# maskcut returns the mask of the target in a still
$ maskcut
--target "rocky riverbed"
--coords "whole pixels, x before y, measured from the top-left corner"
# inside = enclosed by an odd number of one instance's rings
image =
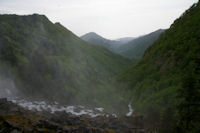
[[[20,132],[29,133],[57,133],[145,133],[143,126],[143,121],[141,116],[135,116],[133,115],[128,117],[126,116],[120,116],[110,115],[102,113],[102,108],[97,108],[95,112],[91,110],[89,112],[90,116],[88,113],[77,114],[73,114],[73,111],[68,108],[67,107],[59,110],[54,109],[54,112],[47,110],[43,110],[39,108],[41,110],[33,109],[28,109],[24,106],[20,106],[12,101],[7,101],[9,100],[5,99],[0,99],[0,133],[22,133]],[[65,110],[68,109],[68,111]]]

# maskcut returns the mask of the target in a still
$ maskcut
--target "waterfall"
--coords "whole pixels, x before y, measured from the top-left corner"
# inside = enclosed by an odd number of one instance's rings
[[[133,111],[134,111],[131,105],[131,102],[128,106],[129,107],[129,111],[126,115],[127,117],[128,115],[128,117],[132,115]]]

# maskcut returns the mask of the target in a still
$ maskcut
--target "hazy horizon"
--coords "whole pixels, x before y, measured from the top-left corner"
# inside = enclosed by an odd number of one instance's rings
[[[135,37],[152,32],[158,29],[167,29],[173,22],[177,18],[194,3],[199,0],[175,0],[177,1],[169,0],[168,1],[162,0],[142,0],[138,1],[134,0],[117,0],[119,1],[111,0],[60,0],[56,2],[54,1],[42,0],[44,1],[34,0],[0,0],[0,14],[13,14],[24,15],[36,13],[45,15],[53,22],[59,22],[72,32],[79,36],[81,36],[89,32],[94,32],[106,38],[111,39],[115,39],[125,37]]]

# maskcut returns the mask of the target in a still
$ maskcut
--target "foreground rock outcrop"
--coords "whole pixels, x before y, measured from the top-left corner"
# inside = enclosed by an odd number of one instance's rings
[[[116,118],[111,116],[109,117],[104,116],[100,116],[93,118],[89,116],[85,115],[80,116],[76,116],[69,113],[63,112],[58,112],[52,113],[45,111],[37,112],[39,111],[33,111],[27,110],[11,102],[6,99],[0,99],[0,132],[7,133],[35,132],[35,133],[39,132],[42,133],[78,133],[139,133],[137,132],[143,133],[144,131],[142,121],[142,117],[118,117]]]

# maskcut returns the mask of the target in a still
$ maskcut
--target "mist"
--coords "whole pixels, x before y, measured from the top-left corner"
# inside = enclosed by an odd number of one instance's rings
[[[19,92],[15,85],[14,81],[10,79],[6,78],[0,77],[0,98],[14,98],[18,96],[19,96]]]
[[[187,11],[183,12],[190,5],[192,1],[188,2],[181,0],[175,2],[171,0],[167,1],[157,0],[144,1],[118,0],[120,1],[108,0],[110,1],[86,0],[82,1],[78,0],[69,1],[59,0],[55,5],[55,1],[49,1],[45,0],[41,2],[30,0],[28,2],[24,0],[2,0],[0,3],[0,17],[0,132],[39,132],[98,133],[130,133],[134,132],[147,133],[165,133],[178,132],[191,133],[199,131],[200,123],[199,101],[200,97],[199,87],[200,83],[199,78],[200,72],[199,51],[200,47],[199,42],[200,36],[199,31],[200,23],[200,2],[193,4]],[[91,32],[79,37],[80,34],[86,31]],[[110,40],[103,37],[112,38],[120,38]],[[60,5],[58,9],[56,4]]]
[[[110,51],[98,46],[95,46],[84,41],[59,23],[52,23],[46,16],[37,14],[32,15],[25,15],[21,16],[15,15],[2,15],[2,21],[11,27],[15,36],[11,36],[6,33],[6,25],[2,30],[3,38],[0,42],[1,46],[0,53],[1,58],[6,70],[10,74],[10,78],[1,78],[0,86],[1,85],[0,97],[6,97],[13,100],[16,103],[28,109],[44,110],[48,110],[48,105],[51,106],[51,112],[55,112],[52,110],[59,110],[62,106],[67,113],[68,109],[63,106],[83,106],[87,108],[103,108],[106,112],[126,115],[129,110],[128,106],[129,102],[129,99],[125,99],[121,93],[122,91],[117,89],[118,83],[112,81],[112,77],[129,67],[133,63],[128,59],[124,58],[119,55],[110,52]],[[11,21],[6,20],[10,17],[16,20],[17,24]],[[8,43],[7,38],[10,38],[10,43]],[[59,108],[55,104],[55,102],[59,104]]]

